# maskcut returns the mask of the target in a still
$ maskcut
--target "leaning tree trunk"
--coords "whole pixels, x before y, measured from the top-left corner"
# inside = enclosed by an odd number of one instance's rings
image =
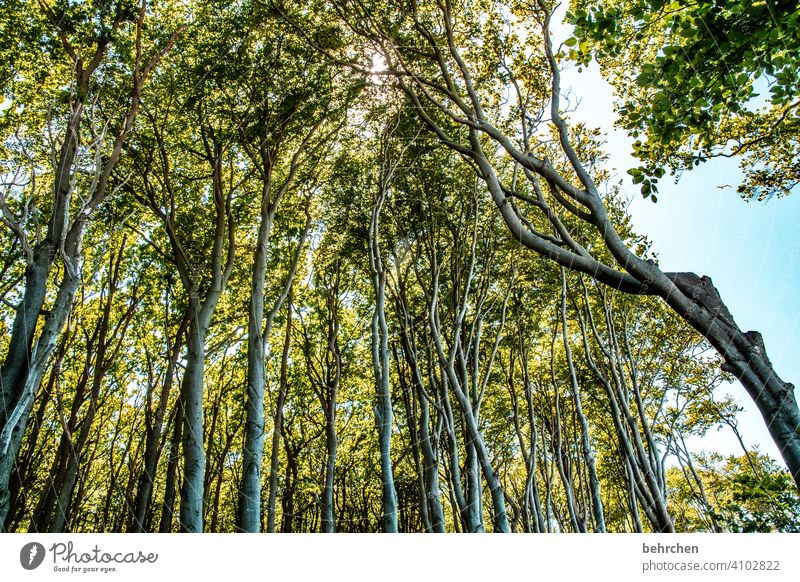
[[[400,339],[405,359],[410,369],[414,389],[410,391],[416,396],[420,408],[419,429],[419,443],[422,455],[423,498],[421,502],[427,509],[430,531],[437,533],[445,533],[445,522],[441,496],[439,472],[440,464],[438,440],[434,441],[430,426],[431,418],[429,401],[430,395],[426,393],[417,355],[416,343],[414,339],[412,326],[410,326],[404,284],[400,280],[396,303],[396,311],[400,324]],[[443,424],[443,412],[439,414],[439,427]]]
[[[756,331],[741,332],[709,277],[700,277],[692,273],[666,274],[684,297],[673,298],[668,296],[664,298],[676,312],[706,338],[724,359],[723,370],[734,375],[742,384],[755,403],[796,484],[800,489],[800,414],[793,384],[781,380],[768,357],[761,334]]]
[[[8,350],[0,374],[0,480],[0,531],[5,523],[9,508],[9,481],[36,392],[66,319],[79,283],[77,265],[67,265],[59,289],[57,302],[46,319],[37,343],[33,346],[35,333],[47,292],[47,282],[55,260],[60,242],[68,226],[69,207],[72,191],[71,177],[79,141],[79,133],[84,107],[81,99],[76,99],[73,103],[66,131],[55,170],[54,208],[49,221],[45,238],[35,246],[26,266],[23,297],[16,311]]]
[[[594,451],[591,446],[589,425],[583,410],[581,396],[571,350],[567,325],[567,306],[566,299],[567,295],[566,274],[562,266],[561,271],[562,289],[560,311],[561,316],[562,334],[567,364],[574,400],[575,412],[579,420],[581,431],[581,445],[584,461],[587,467],[591,497],[591,502],[596,531],[601,533],[606,531],[605,519],[600,488],[600,481],[597,474]]]
[[[72,193],[72,173],[80,138],[80,127],[84,110],[83,99],[73,99],[64,139],[55,168],[54,197],[54,208],[49,221],[45,238],[35,246],[26,267],[24,293],[15,315],[8,350],[0,374],[0,431],[4,430],[17,401],[21,398],[26,377],[31,371],[31,348],[37,323],[41,313],[47,291],[47,282],[56,257],[59,244],[68,226],[70,200]]]
[[[31,361],[19,397],[0,434],[0,524],[5,524],[9,508],[9,483],[13,468],[26,427],[35,396],[51,355],[55,349],[59,337],[68,317],[75,294],[79,284],[79,275],[75,265],[65,265],[64,276],[54,304],[31,354]]]

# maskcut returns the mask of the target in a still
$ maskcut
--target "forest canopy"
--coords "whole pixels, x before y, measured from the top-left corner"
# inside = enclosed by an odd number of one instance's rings
[[[634,230],[626,201],[631,194],[653,196],[666,172],[679,173],[716,156],[735,156],[746,170],[740,193],[751,199],[791,193],[798,176],[797,13],[794,2],[667,2],[652,0],[576,0],[561,9],[546,1],[484,0],[350,0],[203,2],[192,0],[6,0],[0,14],[0,530],[42,532],[548,532],[797,531],[800,526],[800,417],[793,385],[778,376],[759,331],[742,331],[707,274],[662,271],[647,233]],[[631,135],[641,165],[617,180],[600,128],[571,122],[562,102],[561,70],[594,61],[617,92],[617,124]],[[769,458],[740,430],[739,413],[746,398],[760,414],[782,458]],[[730,456],[704,447],[718,431],[730,432],[742,449]],[[551,28],[565,15],[573,33],[556,46]],[[720,389],[732,382],[740,399]]]

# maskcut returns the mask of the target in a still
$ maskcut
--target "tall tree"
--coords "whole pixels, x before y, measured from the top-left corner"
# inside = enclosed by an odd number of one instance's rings
[[[332,70],[324,66],[318,55],[289,32],[280,29],[286,25],[272,18],[269,23],[270,36],[251,34],[248,39],[251,59],[244,83],[246,109],[242,114],[240,141],[260,181],[259,221],[254,250],[248,326],[247,430],[245,434],[243,484],[240,503],[240,528],[244,531],[260,531],[261,469],[265,434],[264,411],[264,391],[266,382],[265,359],[272,322],[285,301],[300,260],[305,234],[301,238],[283,288],[269,309],[265,309],[265,281],[267,276],[271,234],[279,206],[300,176],[308,190],[313,190],[313,172],[337,130],[343,107],[336,99],[337,83]]]

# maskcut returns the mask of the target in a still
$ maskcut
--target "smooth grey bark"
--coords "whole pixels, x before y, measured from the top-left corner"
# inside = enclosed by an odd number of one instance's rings
[[[397,533],[398,529],[397,497],[394,482],[391,454],[391,438],[393,419],[389,375],[388,330],[385,315],[385,272],[381,271],[374,276],[378,279],[377,299],[372,326],[372,358],[377,387],[377,402],[374,409],[375,420],[378,431],[382,484],[382,525],[384,533]]]
[[[69,119],[55,169],[54,196],[54,208],[48,222],[46,236],[26,257],[25,284],[23,298],[16,311],[9,346],[0,374],[0,403],[2,410],[0,417],[0,430],[4,429],[21,394],[20,386],[27,374],[36,325],[44,303],[50,271],[56,258],[58,247],[69,224],[69,208],[72,192],[72,172],[80,139],[80,128],[84,110],[83,99],[77,96],[71,101]],[[29,248],[23,238],[24,248]]]
[[[21,450],[16,462],[12,480],[10,484],[10,509],[5,526],[6,531],[13,531],[14,527],[23,519],[22,514],[25,508],[25,494],[35,476],[35,471],[30,475],[29,470],[41,465],[41,459],[37,459],[36,453],[46,411],[51,400],[57,382],[61,375],[62,364],[67,352],[68,345],[74,334],[70,333],[69,324],[67,324],[66,330],[62,335],[58,345],[50,371],[48,381],[45,385],[39,397],[39,404],[34,418],[32,427],[26,438],[27,446],[24,454]],[[50,430],[45,430],[44,440],[48,438]]]
[[[71,104],[69,119],[55,169],[54,207],[48,223],[46,236],[26,257],[25,286],[22,300],[16,311],[9,346],[0,374],[0,496],[0,528],[5,523],[9,508],[9,481],[38,385],[66,318],[64,311],[69,309],[78,283],[77,273],[66,270],[59,289],[60,305],[51,309],[51,316],[47,318],[37,343],[33,345],[36,326],[41,313],[47,291],[47,282],[60,244],[69,225],[69,208],[72,192],[71,177],[77,151],[84,106],[82,99],[74,99]],[[29,249],[25,239],[21,238],[24,247]]]
[[[379,241],[380,227],[380,214],[384,203],[392,169],[384,155],[378,192],[372,204],[369,228],[369,256],[370,272],[375,299],[371,333],[373,370],[376,386],[376,403],[374,407],[375,422],[378,432],[382,486],[382,528],[385,533],[398,533],[398,510],[391,455],[391,439],[393,419],[389,370],[388,328],[385,311],[386,277]]]
[[[224,225],[217,231],[219,236],[215,238],[215,245],[212,287],[201,304],[196,289],[192,288],[190,293],[186,367],[183,377],[181,399],[183,406],[184,425],[182,437],[183,463],[183,478],[181,486],[180,521],[181,532],[198,533],[203,531],[205,493],[204,488],[206,465],[206,458],[204,446],[204,424],[203,403],[206,351],[205,344],[214,310],[231,271],[233,258],[233,246],[229,246],[228,265],[222,273],[221,259],[222,239],[225,230],[223,217],[217,220]]]
[[[467,435],[475,449],[477,458],[490,491],[493,505],[493,524],[495,532],[506,532],[510,531],[507,514],[505,508],[505,493],[500,482],[499,477],[491,465],[489,454],[479,430],[471,405],[461,386],[455,370],[452,365],[452,361],[448,364],[438,333],[438,326],[434,323],[434,330],[433,334],[439,356],[449,383],[453,390],[460,407]],[[438,293],[434,286],[434,296]],[[438,299],[434,297],[434,307]],[[475,525],[475,521],[470,521],[471,524]],[[474,519],[475,515],[470,516]]]
[[[537,473],[537,423],[533,406],[527,363],[527,351],[523,345],[524,340],[520,329],[519,338],[519,357],[522,369],[522,381],[525,393],[526,406],[525,413],[529,425],[530,435],[527,440],[523,434],[521,420],[522,415],[516,390],[515,365],[515,351],[510,352],[507,382],[513,408],[513,422],[519,445],[525,464],[526,472],[526,478],[520,506],[520,514],[525,532],[542,533],[546,531],[539,497]]]
[[[274,215],[268,212],[268,205],[262,201],[262,211],[253,263],[252,278],[248,319],[247,360],[247,385],[245,435],[243,454],[242,480],[239,504],[239,519],[238,528],[245,532],[259,532],[261,528],[261,468],[265,433],[264,392],[266,383],[265,354],[265,335],[262,329],[264,317],[264,291],[267,266],[267,245]],[[262,198],[269,198],[269,194],[264,194]]]
[[[438,447],[434,445],[430,429],[430,408],[426,395],[420,395],[418,399],[420,404],[420,438],[426,493],[424,501],[428,508],[431,530],[435,533],[445,533],[445,519],[441,499],[441,492],[439,478],[439,460]]]
[[[628,482],[628,492],[627,499],[630,510],[630,516],[634,532],[639,533],[643,533],[643,527],[640,516],[637,496],[634,483],[635,479],[630,462],[627,457],[622,460],[625,468],[625,475]]]
[[[560,404],[560,387],[556,381],[553,366],[555,356],[552,345],[551,350],[551,364],[552,384],[555,394],[553,416],[550,424],[551,436],[551,452],[554,464],[561,480],[566,500],[567,511],[573,532],[585,533],[585,524],[578,510],[570,467],[570,461],[568,452],[564,450],[563,445],[561,418],[562,414]],[[552,339],[555,344],[555,328]]]
[[[515,387],[514,367],[515,355],[513,350],[509,352],[509,371],[506,378],[508,390],[512,405],[512,419],[517,440],[527,473],[524,487],[517,504],[516,517],[520,522],[525,533],[538,532],[538,525],[531,514],[531,508],[529,490],[531,456],[524,437],[520,420],[520,412],[519,401]]]
[[[468,429],[464,434],[465,446],[465,468],[466,478],[465,483],[468,518],[469,523],[482,532],[485,528],[483,513],[483,493],[481,471],[475,445],[470,438]]]
[[[406,378],[405,370],[401,365],[402,361],[396,346],[392,346],[392,354],[405,412],[406,424],[408,429],[411,451],[415,472],[420,516],[424,532],[429,533],[433,531],[427,499],[427,490],[420,443],[421,429],[418,425],[418,405],[415,393]],[[408,523],[408,507],[403,507],[406,511],[404,516],[405,520],[401,519],[401,523]],[[411,531],[411,527],[402,527],[403,531]]]
[[[470,533],[478,533],[483,531],[482,521],[472,521],[473,516],[469,511],[469,507],[462,483],[459,449],[455,428],[454,418],[446,379],[442,377],[442,408],[444,415],[444,428],[447,435],[446,440],[448,452],[449,465],[450,487],[458,509],[463,531]]]
[[[269,333],[275,316],[280,309],[290,287],[300,259],[302,250],[310,225],[309,217],[283,291],[265,318],[265,285],[270,236],[276,213],[282,200],[292,183],[302,162],[308,141],[318,128],[318,123],[311,130],[295,152],[290,163],[288,175],[279,187],[273,188],[273,173],[279,148],[282,144],[282,136],[272,148],[265,136],[257,152],[247,147],[250,158],[258,168],[261,175],[262,190],[260,204],[260,219],[254,253],[248,315],[247,373],[246,417],[242,483],[239,502],[238,528],[244,532],[258,532],[261,528],[261,471],[263,459],[265,432],[264,393],[266,382],[265,360]]]
[[[530,427],[530,448],[529,452],[530,460],[528,467],[528,475],[526,486],[528,493],[526,503],[532,506],[536,519],[537,532],[544,533],[548,531],[548,525],[543,513],[540,496],[537,473],[538,446],[537,441],[537,422],[535,409],[533,401],[533,392],[528,365],[527,350],[521,352],[526,405]]]
[[[261,469],[263,458],[265,432],[264,393],[266,382],[265,360],[267,347],[266,339],[270,333],[274,319],[288,296],[301,259],[304,246],[311,224],[310,214],[292,261],[284,288],[264,319],[264,287],[269,236],[278,204],[289,184],[288,180],[272,201],[267,203],[262,215],[259,230],[257,247],[255,252],[248,318],[248,386],[246,409],[245,441],[243,451],[243,465],[242,486],[240,494],[239,529],[245,532],[259,532],[261,525]],[[267,509],[272,508],[272,531],[274,527],[274,512],[275,502],[273,498]],[[273,435],[273,446],[280,439]],[[264,195],[269,201],[269,194],[265,191]]]
[[[79,285],[79,276],[74,268],[66,268],[57,297],[31,354],[32,359],[23,385],[21,394],[0,434],[0,524],[5,524],[9,507],[9,482],[14,464],[27,424],[34,399],[51,354],[55,349],[59,336],[66,322],[72,304],[72,300]]]
[[[334,501],[334,484],[338,441],[336,436],[335,423],[336,416],[334,411],[329,410],[326,414],[326,462],[324,470],[324,480],[322,500],[322,533],[335,533],[336,529],[335,502]]]
[[[204,482],[206,458],[203,444],[204,440],[203,394],[205,363],[205,340],[208,330],[211,313],[207,311],[202,319],[195,305],[189,309],[191,323],[188,333],[186,367],[183,378],[181,396],[184,412],[184,427],[182,436],[183,458],[183,478],[180,490],[180,531],[196,533],[203,531],[204,506]]]

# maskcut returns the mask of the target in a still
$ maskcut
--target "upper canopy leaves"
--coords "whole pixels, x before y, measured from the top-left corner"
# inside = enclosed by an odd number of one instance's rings
[[[741,164],[747,178],[738,190],[747,198],[788,194],[800,179],[798,93],[800,86],[800,16],[797,0],[726,0],[702,0],[698,2],[655,0],[574,0],[567,18],[575,27],[570,56],[585,64],[595,54],[603,73],[617,91],[618,124],[636,138],[634,153],[644,164],[631,174],[642,184],[642,192],[647,196],[667,167],[674,171],[689,169],[714,156],[744,156]]]

